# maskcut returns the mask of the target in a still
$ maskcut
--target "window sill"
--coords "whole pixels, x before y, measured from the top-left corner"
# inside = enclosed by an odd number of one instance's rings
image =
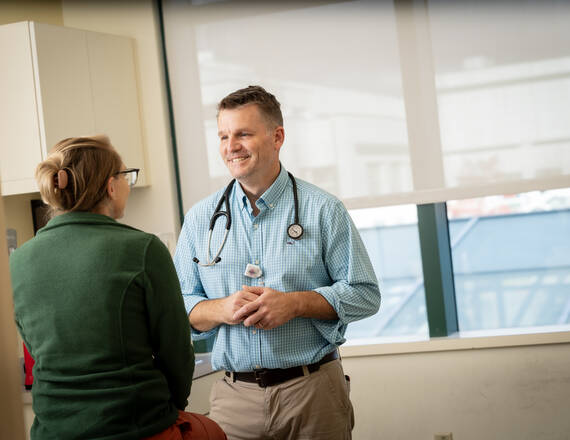
[[[570,326],[557,326],[555,327],[546,327],[487,331],[483,332],[461,332],[451,336],[426,340],[409,340],[405,342],[394,340],[388,342],[385,338],[382,343],[377,339],[352,341],[340,347],[341,356],[347,358],[351,357],[374,356],[415,353],[483,349],[552,344],[570,343]],[[512,334],[515,330],[519,334]]]

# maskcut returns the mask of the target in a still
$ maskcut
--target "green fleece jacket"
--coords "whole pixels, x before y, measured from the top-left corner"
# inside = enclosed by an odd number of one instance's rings
[[[138,439],[158,433],[173,423],[177,417],[177,410],[186,408],[194,366],[194,354],[190,341],[190,327],[183,303],[178,279],[168,250],[157,237],[119,223],[106,216],[89,213],[68,213],[53,218],[35,237],[13,253],[10,260],[16,322],[25,343],[35,361],[32,394],[35,417],[30,436],[33,440],[97,439]]]

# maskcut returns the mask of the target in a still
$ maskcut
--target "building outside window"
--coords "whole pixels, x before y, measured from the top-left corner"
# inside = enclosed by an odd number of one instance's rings
[[[462,332],[502,329],[515,333],[526,328],[566,326],[570,324],[570,189],[538,191],[509,196],[495,196],[447,202],[459,327]]]

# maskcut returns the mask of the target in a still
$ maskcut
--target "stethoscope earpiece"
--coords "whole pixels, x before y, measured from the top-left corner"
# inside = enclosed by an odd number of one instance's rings
[[[219,256],[215,258],[213,262],[208,264],[204,264],[200,263],[199,259],[196,257],[193,258],[192,261],[202,266],[211,266],[215,264],[220,262],[221,260],[221,256],[220,258]]]

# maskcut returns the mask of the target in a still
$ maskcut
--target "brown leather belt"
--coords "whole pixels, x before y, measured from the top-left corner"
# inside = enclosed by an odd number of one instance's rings
[[[237,372],[233,373],[228,371],[224,372],[227,377],[233,377],[233,381],[241,381],[253,383],[257,383],[261,387],[265,387],[279,384],[284,382],[304,375],[303,366],[297,366],[285,369],[257,369],[252,372]],[[306,366],[309,373],[312,373],[319,370],[320,366],[326,363],[334,360],[338,358],[338,352],[336,350],[324,356],[320,361]]]

